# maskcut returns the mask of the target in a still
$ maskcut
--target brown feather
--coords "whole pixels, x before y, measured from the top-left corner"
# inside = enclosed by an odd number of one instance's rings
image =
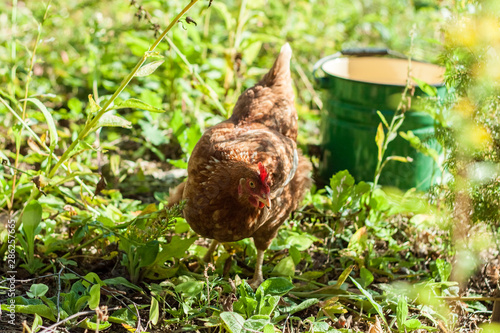
[[[236,104],[230,119],[234,124],[244,124],[257,122],[263,124],[269,128],[274,130],[295,141],[297,137],[297,123],[298,117],[294,105],[294,94],[290,70],[290,62],[292,51],[289,45],[285,44],[282,49],[272,68],[255,86],[246,90],[239,98]]]
[[[174,205],[178,204],[182,201],[183,197],[184,188],[186,183],[182,182],[177,186],[169,191],[168,203],[168,207],[172,207]]]
[[[311,170],[311,163],[297,151],[296,143],[297,131],[297,115],[294,105],[294,95],[290,73],[291,48],[286,44],[272,67],[259,83],[242,94],[236,104],[231,118],[208,129],[203,135],[195,147],[188,164],[188,176],[183,194],[186,204],[184,211],[185,218],[194,231],[205,237],[211,238],[221,242],[235,241],[250,237],[254,238],[257,249],[266,250],[280,227],[293,210],[297,209],[310,183],[309,174]],[[259,208],[249,203],[248,198],[240,195],[241,178],[263,182],[260,177],[259,162],[265,167],[270,192],[271,206]]]

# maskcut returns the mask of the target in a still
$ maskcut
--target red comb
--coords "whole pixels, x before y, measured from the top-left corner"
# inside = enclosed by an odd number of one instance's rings
[[[258,164],[259,169],[259,173],[260,179],[263,185],[264,184],[268,189],[267,178],[268,178],[268,174],[264,166],[260,161]]]

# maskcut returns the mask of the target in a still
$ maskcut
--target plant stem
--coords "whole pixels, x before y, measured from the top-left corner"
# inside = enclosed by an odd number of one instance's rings
[[[38,32],[30,62],[29,68],[26,81],[23,106],[22,107],[22,121],[24,122],[26,115],[27,102],[29,90],[29,86],[32,78],[32,73],[36,56],[37,48],[40,41],[42,29],[41,28],[47,17],[51,2],[50,0],[46,8],[42,21],[38,27]],[[12,179],[11,196],[10,200],[11,204],[10,206],[12,211],[14,206],[14,202],[17,177],[17,170],[15,170],[19,167],[20,145],[22,135],[23,129],[22,126],[19,130],[19,134],[16,138],[16,154],[14,164],[14,174]],[[15,55],[15,50],[13,50],[11,55]],[[17,2],[13,5],[17,6]],[[15,45],[12,47],[15,48]],[[14,18],[14,12],[13,15]]]
[[[54,176],[61,165],[68,159],[70,154],[74,149],[80,140],[84,139],[97,124],[99,120],[108,110],[108,109],[115,100],[130,82],[142,65],[163,39],[166,35],[179,20],[198,0],[191,0],[189,4],[174,18],[160,36],[155,41],[148,50],[144,54],[128,76],[126,76],[118,88],[111,97],[104,105],[97,114],[90,122],[86,124],[84,128],[77,137],[63,154],[59,160],[49,173],[49,178]]]
[[[246,22],[245,14],[247,5],[247,0],[242,0],[241,2],[240,9],[238,17],[236,32],[235,37],[234,46],[233,44],[234,54],[238,50],[241,44],[242,39],[243,27]]]
[[[55,160],[58,161],[59,159],[52,150],[48,147],[46,145],[40,138],[26,123],[16,111],[10,107],[10,106],[0,95],[0,101],[7,109],[21,124],[29,133],[36,142]],[[90,193],[93,191],[83,182],[79,176],[74,176],[75,180]],[[69,171],[68,167],[67,168],[64,164],[63,167],[66,171]],[[29,174],[33,177],[34,175]],[[89,209],[93,210],[92,208]],[[1,90],[0,93],[1,96]]]
[[[408,92],[410,87],[412,87],[411,77],[412,63],[411,54],[413,54],[413,44],[414,34],[412,31],[411,35],[410,50],[410,55],[408,58],[408,67],[406,81],[404,91],[403,89],[401,100],[397,108],[385,135],[382,149],[382,153],[377,162],[374,179],[373,190],[377,187],[380,176],[383,168],[386,164],[383,158],[387,150],[388,144],[393,140],[392,135],[396,134],[397,137],[397,131],[402,124],[405,118],[405,114],[407,106],[411,100],[411,97],[408,97]]]
[[[189,70],[191,74],[193,74],[200,83],[202,85],[209,91],[209,96],[218,109],[218,114],[227,118],[229,114],[220,102],[217,94],[210,85],[209,86],[206,82],[199,74],[183,53],[179,50],[175,44],[171,39],[167,37],[166,40],[174,51],[181,59],[185,63]]]
[[[17,59],[17,45],[15,35],[16,37],[17,29],[17,10],[18,2],[17,0],[13,0],[12,3],[12,13],[11,17],[12,25],[12,31],[13,35],[11,47],[11,58],[13,62],[13,64],[15,64],[15,60]],[[9,92],[13,97],[15,94],[15,82],[14,78],[16,77],[16,71],[17,67],[18,66],[14,65],[13,66],[11,70],[11,84],[9,88]]]

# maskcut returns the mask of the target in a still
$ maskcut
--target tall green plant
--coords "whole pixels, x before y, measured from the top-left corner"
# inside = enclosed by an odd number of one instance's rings
[[[85,146],[84,139],[91,133],[105,126],[129,127],[130,123],[119,116],[108,114],[109,110],[124,108],[139,108],[155,112],[162,112],[162,111],[136,99],[130,99],[117,105],[113,105],[117,98],[134,77],[146,76],[154,72],[163,62],[162,60],[143,64],[150,58],[162,58],[159,54],[154,51],[170,30],[198,0],[191,0],[171,21],[170,23],[143,55],[129,74],[123,80],[111,97],[107,99],[102,107],[90,96],[89,99],[90,111],[85,125],[60,157],[55,156],[54,150],[58,142],[57,133],[52,115],[38,99],[29,98],[29,85],[31,78],[31,74],[28,75],[22,107],[13,97],[4,92],[0,93],[15,105],[13,109],[5,99],[0,97],[0,100],[20,123],[19,129],[14,130],[16,141],[16,157],[14,165],[14,171],[18,168],[22,131],[26,129],[30,135],[47,153],[45,175],[49,180],[55,176],[58,170],[62,167],[67,170],[71,170],[65,163],[73,156],[77,154],[82,150],[81,145]],[[48,148],[42,139],[33,132],[25,120],[26,114],[26,107],[28,102],[32,102],[42,111],[49,125],[50,135],[50,145]],[[13,173],[10,206],[12,210],[16,187],[17,171]],[[28,202],[38,197],[42,190],[40,184],[31,189]],[[41,33],[40,28],[30,62],[30,74],[33,68],[35,56]],[[4,242],[0,250],[0,255],[5,254],[7,242]],[[50,3],[46,8],[42,24],[47,17]],[[20,108],[22,113],[20,117],[15,108]],[[15,229],[19,228],[21,219],[19,218]],[[78,176],[73,177],[83,185]],[[20,215],[22,218],[26,205]],[[56,161],[52,167],[52,158]]]
[[[23,214],[21,232],[19,235],[19,240],[21,247],[18,252],[24,262],[21,266],[27,270],[31,274],[35,273],[39,268],[44,267],[40,259],[35,257],[35,237],[40,231],[39,225],[42,218],[42,207],[37,201],[33,201],[26,206],[24,216]]]
[[[411,105],[411,96],[410,91],[413,86],[411,73],[412,63],[411,55],[413,50],[410,47],[410,55],[408,58],[408,70],[405,87],[402,93],[400,101],[394,115],[389,123],[380,111],[376,111],[382,121],[378,126],[375,139],[376,144],[378,148],[377,161],[374,177],[374,189],[378,184],[378,182],[383,169],[388,162],[392,160],[407,163],[412,161],[411,158],[402,156],[389,156],[384,158],[388,148],[388,145],[397,137],[399,128],[401,127],[405,119],[405,113],[408,109],[409,105]],[[411,35],[412,42],[414,37],[414,31]]]
[[[68,159],[78,143],[86,137],[90,132],[107,125],[113,126],[113,121],[103,122],[99,122],[104,115],[110,108],[112,104],[120,94],[135,76],[145,76],[152,73],[160,66],[163,61],[149,63],[148,65],[142,66],[148,58],[160,56],[154,51],[158,45],[172,28],[180,19],[198,0],[191,0],[171,22],[158,38],[154,42],[144,54],[129,74],[124,79],[118,88],[110,98],[105,103],[102,107],[98,107],[97,114],[92,119],[88,120],[85,126],[78,135],[51,170],[48,176],[53,177],[61,165]],[[118,121],[115,118],[114,121]]]

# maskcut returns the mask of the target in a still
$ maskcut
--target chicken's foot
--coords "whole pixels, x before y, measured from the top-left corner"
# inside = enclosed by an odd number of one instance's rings
[[[216,249],[219,243],[219,242],[214,239],[213,239],[208,249],[206,254],[203,259],[205,263],[206,262],[211,262],[213,253]]]
[[[262,268],[265,250],[261,250],[257,249],[257,256],[254,274],[253,278],[249,281],[248,282],[252,289],[256,290],[260,284],[264,281],[262,272]]]

